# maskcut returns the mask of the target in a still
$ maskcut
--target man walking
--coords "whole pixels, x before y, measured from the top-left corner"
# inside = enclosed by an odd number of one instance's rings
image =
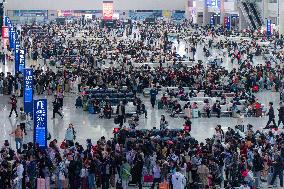
[[[8,102],[11,104],[11,110],[9,116],[10,117],[11,117],[13,110],[15,113],[17,118],[18,116],[18,114],[16,109],[17,107],[17,100],[15,95],[11,95],[13,96],[9,99],[12,101]]]
[[[116,113],[118,117],[117,117],[119,124],[120,128],[122,127],[124,122],[125,116],[125,106],[124,106],[122,101],[120,101],[120,103],[117,107]]]
[[[267,114],[267,115],[269,118],[269,119],[265,128],[263,129],[269,129],[270,128],[269,125],[272,121],[273,122],[273,126],[276,127],[275,118],[274,110],[273,105],[273,103],[271,102],[269,102],[269,110]]]
[[[279,106],[280,104],[280,106],[278,110],[279,113],[278,114],[279,119],[278,122],[278,127],[279,127],[282,121],[283,127],[284,129],[284,107],[283,102],[280,102]]]
[[[62,119],[63,117],[63,116],[59,111],[60,107],[59,103],[57,99],[56,99],[52,102],[53,104],[53,115],[52,119],[56,118],[55,117],[55,115],[56,113],[61,116]]]

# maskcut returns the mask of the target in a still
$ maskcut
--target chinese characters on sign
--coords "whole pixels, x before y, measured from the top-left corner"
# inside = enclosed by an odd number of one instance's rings
[[[47,146],[47,99],[42,99],[38,100],[34,100],[34,143],[38,143],[40,148],[46,148]]]
[[[19,70],[22,74],[25,67],[25,50],[24,49],[20,49],[19,54]]]
[[[266,24],[267,29],[266,29],[268,37],[269,36],[270,36],[272,32],[271,29],[271,20],[267,20],[267,26]]]
[[[24,78],[24,109],[25,113],[30,114],[31,117],[34,117],[32,116],[33,114],[33,70],[31,69],[25,69],[23,70]]]
[[[103,19],[106,20],[112,20],[113,14],[113,1],[103,1]]]
[[[16,39],[15,42],[15,47],[14,45],[15,49],[15,59],[14,57],[15,61],[15,73],[19,71],[19,61],[20,55],[19,57],[20,53],[20,43],[19,39]]]

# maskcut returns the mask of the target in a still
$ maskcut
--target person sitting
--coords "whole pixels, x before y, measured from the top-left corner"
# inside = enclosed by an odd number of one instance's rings
[[[100,106],[97,100],[96,99],[93,103],[94,109],[94,113],[96,114],[100,112]]]
[[[192,122],[191,122],[189,117],[185,117],[185,121],[183,127],[184,125],[184,130],[185,128],[187,132],[190,132],[191,130],[191,126]]]
[[[191,104],[191,109],[198,109],[198,104],[195,102],[193,102],[192,106]]]
[[[144,103],[142,103],[141,106],[140,114],[144,114],[143,113],[145,114],[145,118],[147,118],[147,112],[146,107]]]
[[[162,106],[166,106],[168,103],[168,99],[165,95],[164,93],[163,96],[161,98],[161,103],[164,105]]]
[[[76,108],[82,108],[83,106],[83,102],[81,96],[77,97],[75,105]]]
[[[172,110],[171,118],[172,117],[176,116],[174,115],[176,114],[180,114],[178,113],[182,112],[182,109],[180,104],[176,101]]]
[[[209,119],[210,117],[211,107],[208,101],[206,101],[203,109],[204,109],[204,111]]]
[[[104,106],[104,107],[103,111],[104,115],[107,119],[110,119],[111,118],[112,108],[109,102]]]
[[[161,115],[160,124],[160,130],[163,130],[167,128],[168,124],[169,123],[165,120],[165,116],[163,115]]]
[[[189,93],[189,97],[192,98],[193,97],[197,97],[197,95],[192,89]]]
[[[217,113],[217,117],[220,118],[221,110],[220,102],[218,100],[213,104],[212,111],[216,113]]]

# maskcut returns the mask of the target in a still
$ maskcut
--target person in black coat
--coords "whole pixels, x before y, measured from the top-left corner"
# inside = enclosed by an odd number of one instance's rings
[[[124,122],[125,116],[125,105],[124,107],[122,100],[118,106],[117,105],[117,109],[116,111],[117,117],[119,124],[120,127],[122,127]]]
[[[279,119],[278,122],[278,128],[280,125],[282,121],[283,127],[284,129],[284,107],[283,102],[280,102],[280,108],[278,110],[279,113],[278,114]]]
[[[269,128],[269,125],[272,121],[275,128],[276,127],[275,116],[274,112],[273,103],[271,102],[269,102],[269,110],[267,114],[267,115],[269,118],[269,119],[265,128],[265,129]]]
[[[280,185],[282,189],[283,185],[283,162],[280,156],[280,154],[275,154],[274,160],[273,163],[273,171],[274,169],[273,173],[271,183],[268,184],[273,185],[275,180],[278,174],[280,181]]]
[[[63,117],[63,116],[60,112],[59,113],[60,105],[57,98],[54,98],[56,99],[52,102],[53,106],[53,115],[52,119],[56,118],[55,117],[55,115],[56,113],[60,115],[62,119]]]

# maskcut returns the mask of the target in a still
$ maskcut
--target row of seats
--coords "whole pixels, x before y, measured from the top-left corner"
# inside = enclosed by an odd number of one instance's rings
[[[134,98],[127,98],[129,97],[125,98],[125,97],[123,98],[107,98],[106,100],[113,106],[118,105],[120,102],[121,101],[128,103],[129,102],[133,102],[134,100]],[[99,102],[104,98],[92,98],[92,100],[97,100]]]
[[[192,100],[191,99],[190,103],[192,106],[195,102],[197,104],[198,110],[202,116],[203,115],[207,113],[204,110],[204,108],[205,104],[203,99],[201,100],[197,98]],[[232,104],[228,104],[224,105],[220,105],[221,107],[221,116],[224,115],[230,116],[233,113],[231,109],[232,108]],[[240,100],[239,103],[241,104],[237,105],[237,109],[241,111],[241,113],[246,113],[246,111],[245,100]],[[189,102],[186,101],[178,101],[182,108]],[[268,110],[267,109],[264,104],[261,104],[261,108],[263,113],[264,113]],[[212,110],[212,107],[215,102],[212,98],[208,101],[211,107]],[[185,114],[185,111],[184,111],[179,114],[182,116]],[[214,112],[211,111],[211,115],[213,113],[214,115]],[[203,97],[206,98],[211,98],[209,97]],[[172,109],[168,107],[169,108],[168,110]],[[198,100],[200,101],[195,101]],[[195,118],[197,117],[192,117]]]
[[[134,98],[134,94],[131,92],[127,93],[103,93],[89,94],[91,98],[102,98],[100,99],[109,98]]]

